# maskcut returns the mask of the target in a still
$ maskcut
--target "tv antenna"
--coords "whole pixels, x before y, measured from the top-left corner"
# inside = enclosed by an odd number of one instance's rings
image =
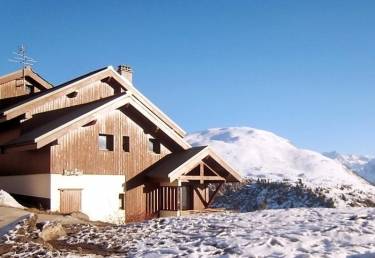
[[[25,74],[25,69],[28,67],[30,67],[36,63],[37,61],[30,57],[26,55],[27,51],[26,52],[26,48],[22,43],[22,45],[18,47],[18,50],[13,52],[14,55],[12,59],[9,59],[10,62],[13,62],[18,63],[22,65],[22,76],[23,86],[25,89],[26,85]]]

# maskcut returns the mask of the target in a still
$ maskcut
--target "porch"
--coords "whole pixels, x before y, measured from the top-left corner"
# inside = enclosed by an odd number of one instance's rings
[[[206,212],[216,212],[220,210],[211,209],[210,207],[215,197],[225,182],[240,182],[242,179],[232,168],[207,147],[201,147],[185,151],[183,156],[174,154],[172,157],[160,161],[152,168],[148,170],[145,179],[145,183],[144,192],[146,196],[146,216],[149,218],[155,217],[176,216],[182,216],[195,213]]]
[[[146,211],[147,217],[156,217],[179,216],[204,212],[214,212],[220,210],[209,208],[211,204],[223,183],[213,184],[209,186],[209,184],[198,184],[184,183],[180,186],[154,186],[151,188],[145,190],[146,198]]]

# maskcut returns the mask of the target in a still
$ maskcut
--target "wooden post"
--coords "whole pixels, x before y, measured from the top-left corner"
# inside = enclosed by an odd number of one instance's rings
[[[182,184],[181,180],[178,180],[177,189],[177,216],[181,216],[182,206],[182,189],[181,191]]]
[[[202,161],[200,164],[200,184],[204,184],[204,165]]]
[[[160,217],[160,212],[163,206],[163,201],[162,186],[161,188],[160,183],[157,189],[158,197],[158,217]]]

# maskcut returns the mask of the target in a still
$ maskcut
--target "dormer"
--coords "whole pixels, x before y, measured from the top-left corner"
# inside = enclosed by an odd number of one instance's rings
[[[0,98],[1,102],[10,102],[10,100],[14,100],[19,97],[26,96],[52,88],[52,85],[36,73],[29,67],[24,68],[6,75],[0,77]]]

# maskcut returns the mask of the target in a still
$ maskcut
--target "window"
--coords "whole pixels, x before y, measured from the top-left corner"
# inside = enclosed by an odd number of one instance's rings
[[[119,196],[119,209],[124,210],[125,208],[125,195],[124,193],[120,193]]]
[[[151,151],[155,153],[156,154],[160,154],[160,142],[157,140],[153,138],[151,138],[150,137],[149,142],[148,146],[150,152]]]
[[[25,88],[26,94],[29,94],[34,93],[34,89],[32,85],[27,85],[26,83]]]
[[[126,152],[130,152],[130,141],[129,136],[123,136],[123,151]]]
[[[75,98],[78,94],[78,92],[76,91],[74,91],[66,95],[68,98]]]
[[[99,150],[109,151],[113,151],[113,135],[101,134],[99,134]]]

